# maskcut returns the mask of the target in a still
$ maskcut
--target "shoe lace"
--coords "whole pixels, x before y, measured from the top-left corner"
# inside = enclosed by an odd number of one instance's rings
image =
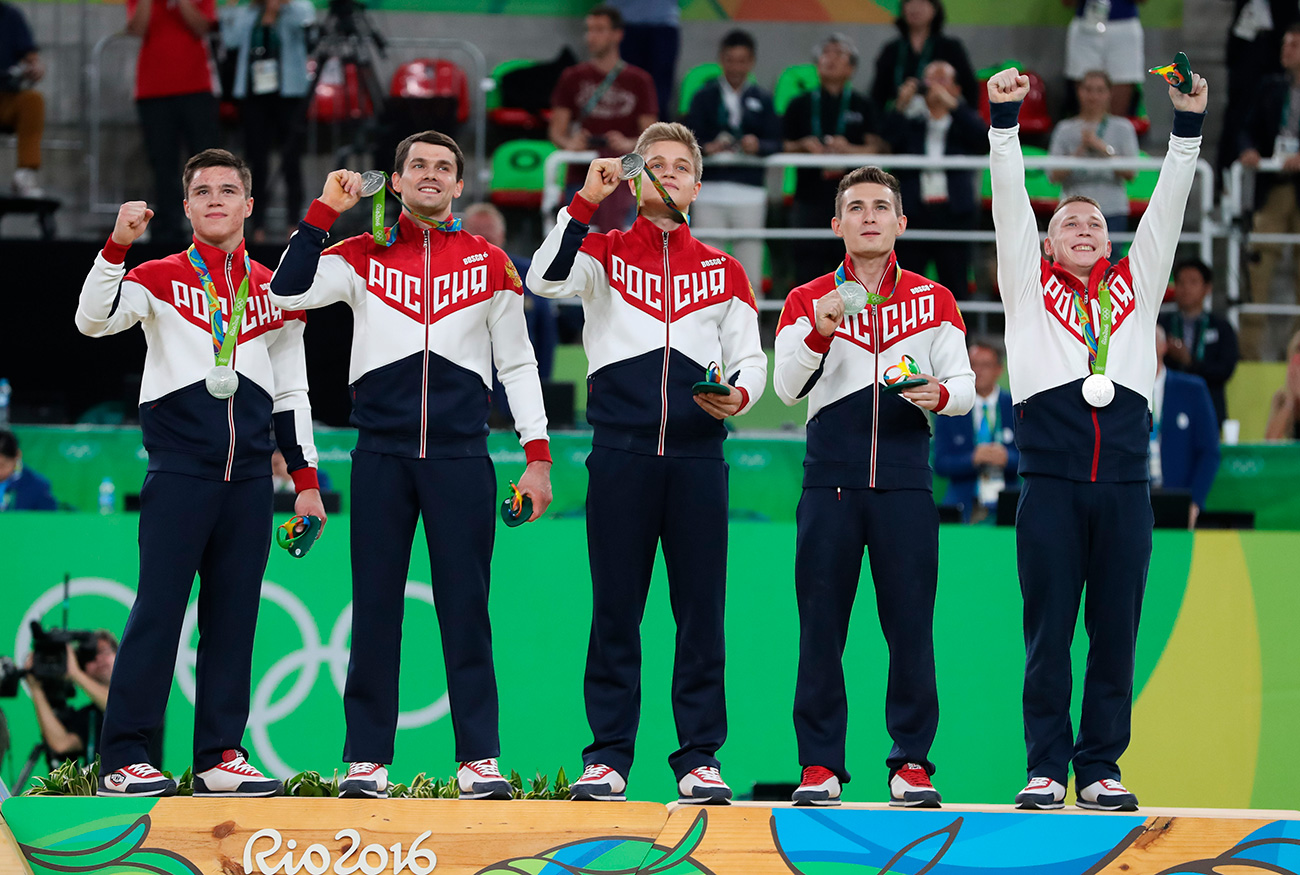
[[[470,768],[482,776],[493,777],[502,777],[496,759],[484,759],[484,760],[465,762],[462,765]]]
[[[149,763],[132,764],[126,767],[122,770],[133,776],[146,779],[151,778],[162,777],[162,773]]]
[[[913,786],[919,786],[928,787],[932,786],[929,776],[925,769],[918,764],[908,763],[896,773],[899,776],[907,783]]]
[[[691,772],[703,780],[710,781],[721,782],[721,778],[719,769],[715,767],[702,766],[691,770]]]
[[[242,775],[261,776],[260,771],[250,764],[241,755],[223,764],[222,768]]]
[[[1029,779],[1028,788],[1037,789],[1044,789],[1050,787],[1053,779],[1045,777],[1036,777]]]
[[[374,771],[380,768],[380,764],[372,762],[357,762],[349,765],[348,772],[349,777],[359,774],[366,774]]]
[[[602,778],[609,772],[613,770],[609,767],[601,764],[592,764],[585,767],[581,780]]]
[[[802,770],[801,784],[808,785],[815,785],[823,783],[833,777],[834,773],[827,768],[819,766],[807,766]]]

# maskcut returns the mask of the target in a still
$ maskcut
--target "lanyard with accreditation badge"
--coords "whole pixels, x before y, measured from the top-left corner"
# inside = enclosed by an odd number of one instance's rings
[[[195,245],[191,244],[187,251],[187,257],[204,291],[207,305],[214,350],[215,363],[206,376],[205,383],[208,392],[215,398],[224,400],[234,395],[238,388],[239,380],[235,370],[230,366],[247,303],[251,273],[251,262],[246,250],[244,256],[245,276],[241,282],[232,305],[231,317],[228,324],[223,324],[223,316],[218,296],[210,273]]]

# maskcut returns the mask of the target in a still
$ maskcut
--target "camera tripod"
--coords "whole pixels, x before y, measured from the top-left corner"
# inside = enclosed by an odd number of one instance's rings
[[[359,0],[330,0],[326,15],[319,28],[317,41],[310,57],[314,63],[308,84],[308,96],[313,95],[325,65],[329,60],[336,60],[345,71],[347,65],[352,64],[357,71],[358,103],[364,98],[370,101],[371,115],[362,117],[350,140],[343,143],[334,152],[334,166],[348,166],[347,160],[350,155],[366,154],[374,142],[385,93],[376,72],[376,59],[386,57],[386,42],[366,13],[366,6]],[[308,129],[308,151],[314,153],[316,149],[316,125]]]

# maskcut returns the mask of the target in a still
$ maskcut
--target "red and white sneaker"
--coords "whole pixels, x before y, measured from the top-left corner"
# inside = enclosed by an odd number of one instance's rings
[[[729,804],[733,794],[731,788],[721,779],[719,770],[713,767],[703,766],[691,770],[679,780],[679,802],[686,804]]]
[[[1015,807],[1024,810],[1056,810],[1064,807],[1065,786],[1051,777],[1031,777],[1026,787],[1015,797]]]
[[[1102,779],[1077,790],[1076,806],[1087,809],[1109,811],[1137,811],[1138,801],[1135,795],[1128,791],[1120,781],[1115,779]]]
[[[347,776],[339,784],[339,798],[387,798],[389,794],[389,783],[386,765],[372,762],[357,762],[349,764]]]
[[[97,796],[174,796],[177,791],[176,782],[159,771],[149,763],[135,763],[127,766],[100,777],[96,792]]]
[[[571,785],[570,800],[575,801],[625,801],[626,781],[620,774],[610,767],[602,764],[586,765],[582,777]]]
[[[808,805],[821,806],[840,806],[841,785],[837,776],[829,769],[819,766],[805,766],[802,771],[801,783],[792,795],[792,800],[796,806]]]
[[[235,750],[228,750],[223,753],[223,762],[194,776],[193,796],[260,797],[279,796],[283,790],[281,781],[266,776],[248,762],[242,752]]]
[[[924,767],[915,763],[908,763],[894,773],[889,782],[891,806],[934,808],[940,807],[941,797],[932,784],[928,773]]]
[[[499,770],[497,759],[490,758],[461,763],[458,770],[459,798],[463,800],[508,800],[513,798],[514,792],[510,782],[504,778]]]

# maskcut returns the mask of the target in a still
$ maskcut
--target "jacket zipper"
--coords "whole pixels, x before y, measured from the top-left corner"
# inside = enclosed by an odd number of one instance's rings
[[[423,301],[424,319],[424,335],[420,427],[420,438],[419,459],[426,459],[428,400],[429,343],[431,302],[430,298],[430,233],[427,229],[422,232],[424,236],[423,251],[423,281],[424,297]]]
[[[227,399],[227,413],[229,433],[229,440],[228,457],[224,475],[224,480],[228,482],[231,478],[235,451],[235,426],[233,409],[234,395]],[[231,271],[234,258],[233,253],[227,253],[225,265],[225,278],[227,285],[228,301],[230,305],[232,319],[234,314],[235,300],[232,296],[235,288]],[[234,368],[238,337],[236,337],[232,351],[230,366]],[[229,330],[230,325],[228,320],[227,329]]]
[[[873,384],[873,412],[870,451],[870,467],[869,486],[874,489],[876,485],[877,450],[878,429],[880,402],[880,370],[879,365],[880,343],[880,336],[878,322],[878,305],[870,305],[873,348],[873,357],[875,378]]]
[[[668,255],[669,233],[665,231],[662,235],[663,243],[663,290],[662,294],[665,331],[665,343],[661,381],[661,421],[658,440],[657,455],[664,456],[666,431],[668,393],[667,395],[670,349],[670,310],[672,294],[669,259]]]

